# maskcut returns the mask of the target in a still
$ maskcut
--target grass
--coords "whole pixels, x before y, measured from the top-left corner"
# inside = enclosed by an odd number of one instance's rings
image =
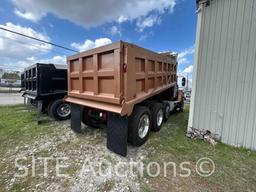
[[[7,150],[15,148],[17,146],[22,143],[29,143],[29,141],[33,141],[34,136],[43,134],[45,135],[49,134],[54,131],[53,130],[49,123],[47,123],[42,126],[37,125],[36,116],[36,112],[32,109],[26,108],[22,105],[16,105],[12,106],[0,106],[0,118],[1,116],[0,125],[0,142],[1,146],[0,150],[0,154],[4,154]]]
[[[19,93],[19,91],[15,90],[10,90],[12,91],[6,90],[0,90],[0,93]]]
[[[161,165],[166,162],[175,162],[177,165],[177,175],[174,177],[174,168],[168,165],[167,176],[165,177],[161,166],[160,173],[157,177],[152,177],[147,174],[140,178],[141,190],[145,192],[154,191],[254,191],[256,188],[256,153],[245,149],[235,148],[219,143],[214,147],[200,140],[192,140],[185,137],[188,118],[188,108],[182,113],[173,114],[163,126],[161,131],[156,133],[151,133],[148,141],[143,147],[147,152],[144,162],[146,166],[151,162],[157,162]],[[68,139],[64,142],[58,143],[59,140],[58,135],[65,134],[65,128],[63,131],[63,123],[50,121],[37,126],[35,110],[26,108],[22,105],[14,106],[0,106],[0,157],[1,161],[0,168],[0,173],[1,177],[0,184],[0,191],[4,191],[8,182],[13,178],[14,168],[12,159],[7,162],[1,160],[7,159],[11,156],[15,157],[19,150],[26,151],[24,145],[29,146],[39,139],[48,138],[55,138],[54,144],[56,144],[56,154],[78,149],[84,144],[85,136],[76,135],[77,140]],[[214,161],[216,168],[214,173],[209,177],[202,177],[197,174],[195,167],[197,160],[202,157],[206,157],[210,158]],[[23,189],[30,191],[35,184],[44,182],[51,183],[51,179],[29,177],[25,180],[14,184],[9,190],[14,191],[20,191]],[[191,177],[180,177],[185,172],[178,166],[184,161],[190,162],[187,166],[191,171]],[[103,135],[94,139],[93,136],[87,138],[91,144],[105,144],[102,138],[107,136],[103,130]],[[115,184],[112,180],[108,180],[104,185],[99,186],[99,190],[106,191],[112,190]],[[73,163],[66,171],[71,176],[76,175],[77,171],[80,167]],[[50,156],[52,152],[46,149],[37,152],[37,155],[46,156]],[[73,185],[72,181],[62,182],[62,185],[67,190],[69,185]],[[117,160],[106,154],[105,159],[111,161],[114,165]],[[62,126],[58,127],[59,123]]]
[[[0,106],[0,157],[1,161],[0,168],[1,177],[0,184],[0,192],[6,188],[6,183],[10,182],[14,177],[15,170],[14,163],[14,157],[19,154],[19,151],[24,151],[34,142],[39,138],[45,136],[51,136],[53,133],[53,127],[50,122],[46,123],[43,125],[38,125],[36,119],[36,113],[34,109],[28,108],[22,105],[15,105],[11,106]],[[20,191],[33,183],[32,177],[28,177],[27,179],[20,183],[12,185],[12,191]],[[31,157],[29,156],[26,162],[31,162]],[[36,177],[34,181],[38,180]]]
[[[21,88],[14,88],[4,87],[0,87],[0,93],[19,93],[19,92]]]
[[[256,188],[256,153],[242,148],[234,148],[219,142],[216,146],[212,146],[200,140],[192,140],[185,137],[186,127],[187,129],[188,113],[188,109],[186,109],[184,113],[173,114],[160,132],[156,134],[152,134],[147,146],[155,148],[155,152],[150,154],[146,162],[156,161],[161,164],[161,162],[174,162],[178,165],[184,161],[190,162],[191,176],[187,178],[183,178],[177,174],[178,176],[174,177],[173,172],[174,170],[172,166],[168,170],[170,174],[166,177],[162,174],[157,178],[147,177],[150,185],[144,183],[144,187],[143,191],[178,191],[254,191]],[[203,157],[207,157],[213,159],[215,166],[215,171],[210,177],[200,177],[195,171],[196,161]],[[178,172],[181,170],[177,167]]]

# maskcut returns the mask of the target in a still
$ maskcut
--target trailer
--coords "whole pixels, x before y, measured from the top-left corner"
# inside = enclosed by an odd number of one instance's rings
[[[183,110],[183,95],[182,91],[178,91],[177,80],[177,54],[165,53],[159,54],[132,44],[121,41],[90,50],[67,57],[68,65],[68,94],[65,100],[71,104],[71,128],[76,132],[82,132],[81,126],[81,122],[92,127],[103,127],[107,129],[107,147],[112,151],[123,156],[127,156],[127,141],[134,146],[140,146],[145,143],[148,138],[150,130],[155,131],[160,130],[164,120],[167,120],[172,110]]]
[[[42,113],[47,113],[51,117],[57,120],[62,120],[69,119],[71,111],[69,103],[63,100],[64,97],[67,93],[67,65],[59,65],[49,64],[37,63],[24,69],[24,71],[21,76],[21,87],[22,85],[21,91],[23,92],[22,96],[33,105],[37,107],[37,112],[38,122],[40,122],[40,118]]]

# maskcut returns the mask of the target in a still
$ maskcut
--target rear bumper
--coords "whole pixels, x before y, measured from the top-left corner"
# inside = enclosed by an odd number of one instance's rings
[[[102,110],[111,112],[121,114],[122,112],[122,106],[120,105],[116,105],[102,102],[90,100],[86,100],[72,97],[69,96],[65,98],[66,103],[67,102],[76,104],[93,108],[101,109]]]
[[[27,93],[23,93],[22,96],[29,99],[34,100],[36,100],[36,96],[34,95],[29,94]]]

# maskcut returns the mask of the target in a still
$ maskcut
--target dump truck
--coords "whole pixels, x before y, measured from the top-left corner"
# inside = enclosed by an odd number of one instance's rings
[[[63,100],[64,97],[67,93],[67,65],[46,64],[42,63],[36,63],[24,69],[24,71],[21,76],[21,87],[22,85],[21,91],[23,92],[22,96],[33,105],[37,107],[37,119],[39,123],[41,120],[41,114],[46,113],[51,117],[57,120],[62,120],[69,119],[71,111],[69,103]]]
[[[81,126],[81,122],[92,127],[105,127],[107,130],[107,148],[116,153],[123,156],[127,156],[127,141],[134,146],[140,146],[145,143],[148,138],[150,130],[155,132],[160,130],[164,120],[167,120],[172,110],[178,110],[182,111],[184,102],[182,91],[178,91],[177,80],[177,54],[165,53],[157,53],[123,41],[114,43],[83,52],[68,57],[68,93],[65,101],[69,102],[71,106],[71,128],[78,133],[82,132]]]

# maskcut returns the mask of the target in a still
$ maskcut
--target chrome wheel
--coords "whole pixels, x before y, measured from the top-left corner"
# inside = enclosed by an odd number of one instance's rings
[[[157,126],[161,126],[162,122],[163,122],[163,111],[164,110],[160,109],[157,114]]]
[[[66,103],[64,103],[60,104],[57,108],[57,114],[61,117],[65,117],[69,116],[71,112],[70,105]]]
[[[147,114],[143,114],[140,119],[139,122],[138,126],[139,126],[138,130],[138,134],[141,139],[143,139],[147,134],[149,130],[150,124],[149,115]]]

